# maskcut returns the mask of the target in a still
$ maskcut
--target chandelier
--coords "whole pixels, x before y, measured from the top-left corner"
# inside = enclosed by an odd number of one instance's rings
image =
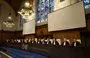
[[[3,21],[3,23],[6,27],[10,27],[10,28],[14,26],[15,24],[12,19],[11,14],[10,12],[9,15],[6,21]]]
[[[32,9],[32,5],[28,2],[30,1],[26,1],[24,5],[20,11],[17,12],[25,19],[27,19],[32,20],[30,19],[34,18],[35,15]]]

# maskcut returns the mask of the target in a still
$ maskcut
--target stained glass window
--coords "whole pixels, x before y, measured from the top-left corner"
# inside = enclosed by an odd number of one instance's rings
[[[90,0],[84,0],[84,4],[86,9],[89,8],[90,8]]]
[[[49,0],[49,11],[50,13],[53,12],[54,6],[54,0]]]
[[[36,13],[37,13],[36,16],[37,21],[36,19],[37,23],[38,23],[47,21],[48,17],[48,13],[51,13],[53,10],[54,5],[53,0],[37,0],[37,5],[36,3],[37,8]]]

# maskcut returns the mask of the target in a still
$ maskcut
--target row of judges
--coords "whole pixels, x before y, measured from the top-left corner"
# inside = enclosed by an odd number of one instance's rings
[[[52,45],[56,45],[61,46],[59,45],[64,46],[81,46],[81,40],[79,39],[74,39],[71,41],[68,39],[64,38],[63,40],[59,39],[54,39],[56,38],[52,39],[48,39],[50,38],[44,39],[33,38],[31,39],[18,39],[8,40],[7,38],[6,42],[9,43],[19,43],[32,44],[41,44]]]

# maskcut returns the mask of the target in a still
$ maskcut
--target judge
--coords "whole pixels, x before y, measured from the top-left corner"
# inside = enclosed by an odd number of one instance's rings
[[[47,44],[49,44],[50,46],[51,42],[49,38],[48,37],[47,40]]]
[[[72,46],[81,46],[81,40],[79,39],[74,39],[72,43]]]
[[[64,40],[62,44],[64,46],[70,46],[70,41],[65,38],[64,39]]]
[[[60,44],[55,40],[57,39],[53,39],[53,44],[57,46],[58,45]]]
[[[61,44],[61,39],[56,39],[56,41],[57,41],[60,46]]]

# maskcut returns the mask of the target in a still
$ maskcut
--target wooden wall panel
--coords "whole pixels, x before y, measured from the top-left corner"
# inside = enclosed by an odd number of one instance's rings
[[[90,31],[90,19],[88,19],[87,22],[87,30]]]
[[[80,31],[82,30],[76,29],[68,30],[60,31],[52,32],[48,32],[48,25],[46,24],[47,25],[37,26],[36,29],[36,33],[33,35],[29,35],[25,36],[25,38],[29,38],[33,37],[34,39],[34,37],[41,38],[48,38],[46,37],[53,38],[58,38],[63,40],[63,38],[65,38],[71,40],[76,39],[80,39]]]
[[[70,30],[68,31],[63,31],[53,32],[53,37],[57,38],[61,38],[64,37],[68,39],[70,39],[75,38],[80,39],[80,31],[76,30]]]
[[[8,31],[0,31],[0,42],[3,42],[7,40],[5,39],[19,39],[23,38],[22,31],[12,31],[14,32]]]

